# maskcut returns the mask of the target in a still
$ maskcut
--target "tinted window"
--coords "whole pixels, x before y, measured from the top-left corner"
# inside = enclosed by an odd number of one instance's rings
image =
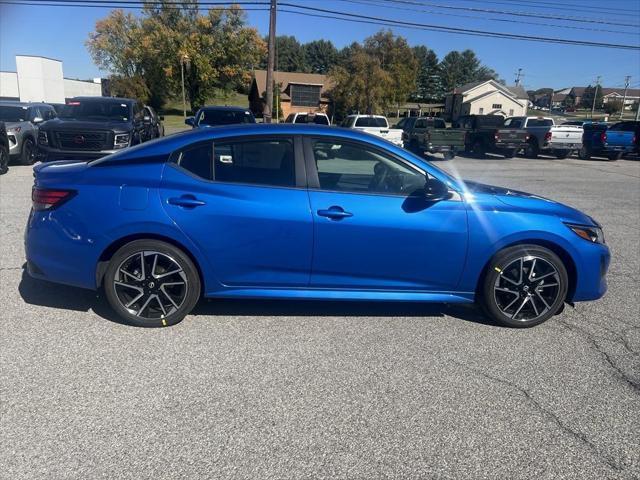
[[[327,117],[323,115],[314,115],[300,114],[296,117],[295,122],[296,124],[301,123],[308,123],[324,125],[330,125]]]
[[[293,142],[289,139],[274,139],[272,140],[254,140],[230,142],[219,142],[214,145],[214,180],[224,182],[243,183],[290,187],[295,185],[295,167]]]
[[[250,111],[236,110],[208,109],[204,109],[199,112],[197,123],[199,125],[210,125],[208,126],[223,125],[250,123],[255,123],[255,120]]]
[[[505,127],[517,129],[515,128],[521,128],[522,123],[522,119],[510,119],[512,118],[505,120],[504,125]]]
[[[527,127],[543,127],[552,126],[553,124],[553,120],[551,119],[529,119],[527,122]]]
[[[295,118],[295,114],[289,114],[286,119],[285,122],[286,123],[293,123],[293,122]]]
[[[386,119],[381,117],[358,117],[355,123],[355,127],[376,127],[387,128],[388,126]]]
[[[56,113],[54,109],[51,107],[43,107],[41,109],[43,116],[44,121],[52,119],[56,117]]]
[[[418,119],[417,121],[416,119],[415,126],[413,126],[417,129],[423,129],[427,127],[427,123],[426,119]]]
[[[18,106],[0,106],[0,120],[8,122],[21,122],[26,120],[27,116],[27,108]]]
[[[213,143],[207,142],[187,148],[180,153],[177,160],[177,164],[197,176],[207,180],[213,180],[213,164],[212,159],[213,155]]]
[[[504,122],[504,117],[499,115],[488,115],[484,116],[478,116],[476,121],[478,128],[495,127],[499,127],[503,126]]]
[[[434,128],[439,129],[446,129],[446,125],[443,119],[435,119],[433,120],[434,126]]]
[[[117,101],[96,99],[97,100],[84,100],[80,101],[74,100],[69,101],[61,110],[60,115],[61,118],[89,119],[106,119],[121,120],[126,121],[131,119],[131,109],[128,104]]]
[[[362,193],[409,194],[424,187],[425,183],[424,175],[405,164],[395,159],[370,148],[363,144],[329,140],[316,140],[313,144],[313,151],[321,189],[326,190]]]

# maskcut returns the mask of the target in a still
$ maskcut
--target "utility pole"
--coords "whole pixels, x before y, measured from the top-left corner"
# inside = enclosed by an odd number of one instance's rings
[[[270,17],[268,43],[268,59],[266,81],[266,104],[263,113],[263,118],[265,123],[271,123],[272,119],[273,97],[273,80],[275,57],[276,18],[277,2],[276,0],[271,0],[270,9]]]
[[[182,92],[183,114],[183,119],[187,120],[186,119],[186,105],[185,88],[184,73],[185,67],[185,63],[189,63],[189,58],[187,54],[182,54],[180,59],[181,63],[181,76]]]
[[[625,75],[625,88],[623,98],[622,105],[620,113],[619,118],[622,119],[624,112],[626,99],[628,87],[629,87],[630,81],[631,76],[627,75],[626,77]]]
[[[591,112],[591,119],[593,119],[593,115],[594,115],[596,101],[598,90],[600,83],[601,76],[597,76],[596,84],[593,95],[592,109]]]
[[[517,88],[520,84],[520,79],[525,75],[523,74],[522,73],[522,68],[518,68],[518,71],[516,72],[515,85]]]

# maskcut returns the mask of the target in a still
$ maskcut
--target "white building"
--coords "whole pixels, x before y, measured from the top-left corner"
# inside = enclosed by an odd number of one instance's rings
[[[78,96],[102,96],[102,90],[101,79],[97,78],[92,81],[84,81],[64,78],[62,65],[61,61],[38,56],[16,55],[16,72],[0,72],[0,100],[13,100],[27,102],[65,103],[66,99]]]
[[[529,100],[525,90],[519,86],[505,86],[494,80],[488,80],[464,85],[446,96],[445,103],[445,118],[450,121],[455,120],[464,115],[483,115],[493,114],[507,116],[519,116],[526,115]]]

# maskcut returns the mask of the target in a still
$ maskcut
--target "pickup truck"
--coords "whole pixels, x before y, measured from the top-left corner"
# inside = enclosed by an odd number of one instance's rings
[[[625,121],[619,122],[610,127],[611,130],[620,131],[625,131],[634,132],[635,136],[635,153],[640,155],[640,121]]]
[[[342,127],[357,129],[383,138],[386,140],[391,142],[398,146],[403,146],[402,135],[402,131],[397,129],[391,129],[387,120],[386,117],[377,115],[366,115],[354,114],[346,117],[341,124]]]
[[[443,119],[431,117],[407,117],[397,126],[403,129],[402,135],[403,143],[405,148],[417,154],[422,155],[425,151],[429,153],[442,153],[445,159],[453,159],[458,151],[464,150],[466,132],[458,129],[447,129]]]
[[[610,160],[618,160],[625,154],[632,153],[636,147],[635,143],[636,139],[635,132],[631,131],[617,130],[615,125],[611,127],[603,123],[585,123],[583,127],[584,131],[582,140],[583,144],[578,153],[579,158],[587,160],[593,156],[601,156],[606,157]]]
[[[490,152],[500,154],[507,158],[512,158],[522,149],[527,146],[527,141],[529,137],[527,132],[508,125],[505,128],[505,122],[504,117],[497,115],[470,115],[460,117],[454,125],[466,131],[465,150],[481,157]]]
[[[544,154],[553,155],[560,159],[568,158],[572,151],[579,150],[582,146],[583,127],[576,125],[556,125],[552,117],[510,117],[505,121],[505,125],[509,125],[512,128],[524,129],[528,132],[529,136],[525,150],[525,156],[532,158],[537,158],[540,153]]]

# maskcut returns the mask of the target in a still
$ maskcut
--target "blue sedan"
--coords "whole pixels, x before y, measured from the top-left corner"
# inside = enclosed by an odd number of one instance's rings
[[[113,310],[131,324],[148,327],[169,326],[182,320],[201,298],[263,298],[478,303],[492,320],[511,327],[533,327],[561,311],[565,302],[594,300],[604,296],[610,255],[600,225],[590,217],[570,207],[531,194],[455,179],[426,161],[379,138],[352,130],[310,125],[284,124],[280,125],[237,125],[197,130],[150,142],[91,162],[54,162],[36,166],[32,208],[25,236],[28,273],[37,278],[94,290],[102,288]]]

